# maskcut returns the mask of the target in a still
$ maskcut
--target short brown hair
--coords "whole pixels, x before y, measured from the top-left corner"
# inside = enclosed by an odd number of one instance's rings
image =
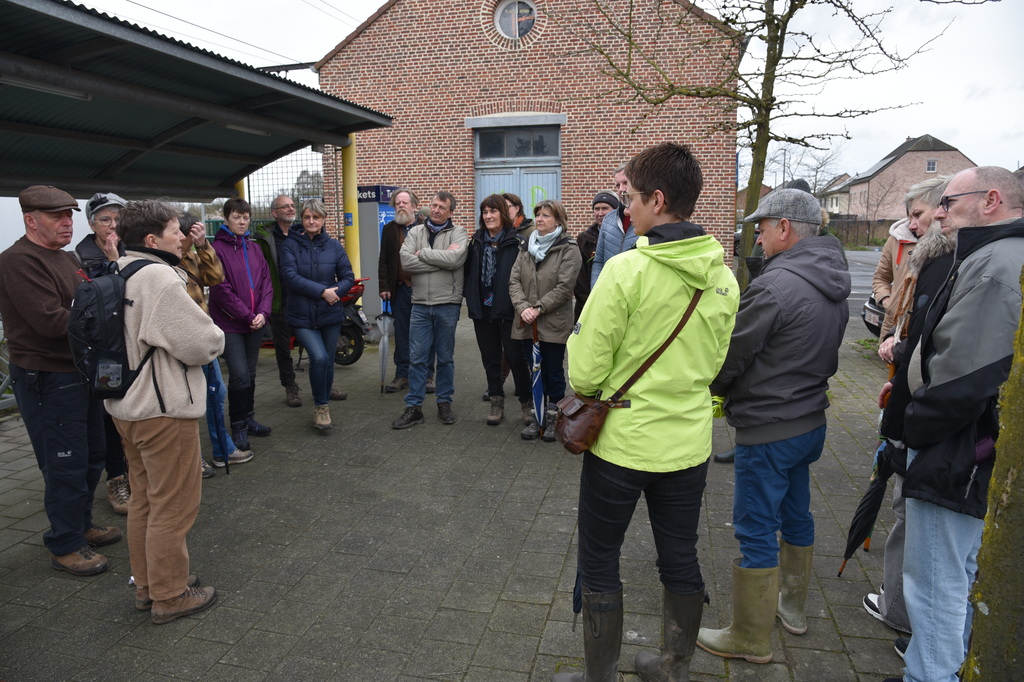
[[[252,212],[250,204],[244,198],[233,198],[226,201],[222,208],[224,218],[229,217],[231,213],[236,212],[240,214],[251,214]]]
[[[568,218],[566,210],[560,202],[553,200],[544,200],[535,204],[534,211],[534,217],[538,215],[541,209],[546,208],[550,211],[555,219],[557,224],[561,225],[563,228],[568,229]]]
[[[149,200],[147,201],[130,201],[123,207],[119,213],[116,229],[119,238],[124,242],[126,247],[137,247],[145,245],[145,236],[150,235],[161,235],[170,220],[178,221],[179,211],[162,202]]]
[[[636,155],[627,165],[626,172],[631,188],[648,196],[659,189],[664,196],[669,212],[682,219],[688,219],[694,211],[697,200],[703,188],[703,176],[699,161],[694,157],[688,145],[669,142],[665,142],[648,148]]]

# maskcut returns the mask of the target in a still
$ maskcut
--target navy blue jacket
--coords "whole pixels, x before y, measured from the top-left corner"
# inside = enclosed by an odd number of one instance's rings
[[[288,323],[295,328],[314,329],[340,323],[344,320],[344,307],[340,302],[330,306],[321,296],[326,288],[336,287],[339,298],[344,296],[354,283],[354,276],[346,251],[339,241],[321,232],[311,239],[303,232],[291,231],[280,254],[281,278],[289,293],[286,315]]]
[[[516,319],[516,314],[509,292],[509,281],[512,269],[517,258],[521,241],[514,229],[502,231],[497,246],[496,269],[493,282],[493,303],[490,313],[490,319]],[[483,253],[487,247],[482,238],[484,228],[478,228],[470,241],[469,252],[465,265],[464,292],[468,313],[471,319],[484,319],[483,288],[481,280]]]

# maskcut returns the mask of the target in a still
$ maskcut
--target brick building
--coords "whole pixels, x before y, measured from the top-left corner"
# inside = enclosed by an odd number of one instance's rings
[[[907,190],[916,183],[937,175],[951,175],[976,165],[956,148],[930,135],[924,135],[917,138],[909,138],[866,172],[857,175],[836,186],[828,188],[822,197],[825,206],[831,212],[840,213],[845,212],[861,220],[898,220],[906,216],[903,200]],[[840,207],[845,201],[846,211],[833,211],[831,206]]]
[[[585,44],[573,33],[598,17],[584,17],[579,10],[597,6],[566,0],[390,0],[317,64],[322,90],[388,113],[395,119],[391,128],[360,133],[357,138],[357,173],[359,185],[385,184],[412,187],[423,199],[441,188],[452,192],[458,200],[455,222],[471,229],[476,225],[478,201],[491,192],[511,191],[520,195],[528,207],[545,198],[559,199],[566,205],[573,233],[586,228],[591,221],[590,202],[596,191],[610,189],[613,168],[646,146],[666,140],[689,143],[702,163],[706,183],[694,219],[730,246],[734,227],[735,175],[735,112],[720,104],[678,97],[655,109],[639,103],[616,103],[615,81],[601,73],[602,63],[595,55],[580,53]],[[660,23],[636,5],[637,40],[642,44],[660,31],[659,59],[681,82],[719,84],[729,76],[725,60],[737,58],[737,50],[710,16],[682,1],[686,11],[679,25]],[[324,160],[325,199],[332,203],[339,195],[340,152],[328,147]],[[709,42],[718,44],[718,62],[707,56]],[[615,54],[622,55],[621,45],[612,47]]]

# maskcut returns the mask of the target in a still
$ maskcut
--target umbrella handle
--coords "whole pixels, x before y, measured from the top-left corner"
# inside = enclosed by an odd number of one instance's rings
[[[393,315],[391,300],[387,299],[382,302],[382,312],[389,315]]]
[[[538,331],[536,322],[535,322],[533,323],[532,324],[532,339],[534,343],[538,343]]]

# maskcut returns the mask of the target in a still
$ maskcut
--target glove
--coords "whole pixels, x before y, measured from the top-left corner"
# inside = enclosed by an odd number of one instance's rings
[[[725,416],[724,407],[724,402],[725,398],[721,396],[712,396],[712,410],[714,418],[721,418]]]

